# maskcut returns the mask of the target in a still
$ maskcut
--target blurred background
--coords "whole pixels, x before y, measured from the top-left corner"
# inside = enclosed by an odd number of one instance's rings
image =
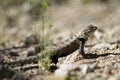
[[[107,41],[107,42],[116,41],[120,39],[120,21],[119,23],[120,17],[120,1],[118,0],[0,0],[0,42],[1,44],[5,43],[7,45],[22,45],[21,42],[28,36],[37,33],[37,34],[46,33],[51,35],[48,35],[53,37],[51,38],[56,40],[61,38],[67,37],[67,36],[77,32],[83,27],[87,25],[92,24],[98,26],[98,31],[94,34],[97,35],[96,40],[98,40],[98,42]],[[43,1],[42,3],[40,2]]]

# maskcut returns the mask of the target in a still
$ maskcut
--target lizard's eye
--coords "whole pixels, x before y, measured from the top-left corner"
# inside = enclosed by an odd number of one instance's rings
[[[97,27],[94,26],[92,27],[91,28],[91,29],[95,29]]]
[[[98,28],[95,26],[91,25],[89,26],[90,30],[96,30]]]

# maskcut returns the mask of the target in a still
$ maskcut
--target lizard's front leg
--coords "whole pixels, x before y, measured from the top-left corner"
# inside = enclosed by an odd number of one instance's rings
[[[88,58],[87,53],[86,55],[84,51],[84,47],[86,40],[84,38],[80,38],[79,41],[80,41],[79,48],[79,53],[83,56],[81,57]]]

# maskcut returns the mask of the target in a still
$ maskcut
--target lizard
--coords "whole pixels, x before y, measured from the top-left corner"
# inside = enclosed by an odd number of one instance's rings
[[[81,31],[77,33],[71,37],[67,40],[60,43],[53,47],[54,46],[50,47],[49,47],[44,50],[37,55],[31,56],[21,60],[11,61],[13,62],[8,62],[8,64],[11,64],[24,63],[22,64],[26,63],[30,63],[36,61],[41,57],[41,58],[46,57],[46,54],[47,56],[49,52],[50,54],[50,59],[51,59],[53,63],[57,63],[57,59],[60,57],[62,57],[66,56],[70,54],[78,49],[79,49],[79,53],[83,56],[81,57],[87,58],[89,57],[85,54],[84,49],[84,47],[85,43],[91,35],[94,35],[92,34],[96,31],[97,27],[91,24],[92,25],[89,25],[85,27],[84,27],[80,30]]]

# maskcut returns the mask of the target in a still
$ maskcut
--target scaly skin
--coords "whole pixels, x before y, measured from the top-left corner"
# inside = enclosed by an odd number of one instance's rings
[[[70,39],[66,41],[57,45],[56,48],[56,55],[53,56],[61,57],[66,56],[78,49],[78,48],[83,47],[82,50],[84,47],[84,45],[88,38],[96,31],[97,27],[92,25],[90,25],[88,26],[83,28],[81,31],[70,38],[68,38]],[[84,51],[83,49],[82,51]]]
[[[48,56],[48,53],[52,53],[50,55],[50,60],[51,58],[52,62],[56,63],[58,58],[61,57],[66,56],[70,54],[78,49],[79,49],[80,54],[85,58],[87,58],[87,57],[84,52],[84,45],[85,43],[91,35],[94,35],[92,34],[96,31],[97,27],[93,25],[88,25],[90,26],[85,27],[82,29],[81,30],[81,31],[73,36],[67,40],[61,43],[56,46],[52,47],[48,48],[50,47],[46,48],[46,50],[42,51],[39,55],[35,55],[35,56],[28,57],[24,59],[12,62],[9,62],[9,64],[11,64],[22,63],[20,64],[24,63],[22,64],[27,63],[33,62],[37,60],[38,60],[39,57],[43,57],[44,54],[44,58],[47,54]]]

